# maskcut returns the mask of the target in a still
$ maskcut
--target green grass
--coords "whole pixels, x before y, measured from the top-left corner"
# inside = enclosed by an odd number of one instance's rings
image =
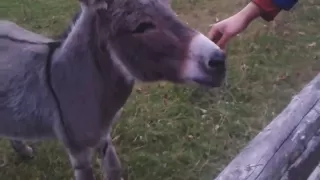
[[[126,105],[121,120],[115,127],[113,131],[114,142],[126,173],[125,179],[132,180],[208,180],[222,170],[235,155],[264,127],[283,109],[290,100],[292,95],[296,93],[320,71],[320,35],[319,30],[320,18],[320,5],[312,0],[306,0],[300,2],[292,12],[282,12],[275,22],[267,23],[260,20],[255,22],[243,33],[229,44],[229,50],[227,86],[212,90],[201,88],[185,86],[178,86],[167,83],[162,83],[138,85]],[[0,158],[6,161],[5,165],[0,168],[0,180],[45,180],[64,180],[72,178],[72,173],[67,157],[60,144],[54,141],[50,142],[41,142],[36,145],[36,157],[28,161],[23,161],[19,159],[9,146],[7,141],[0,141]],[[9,19],[28,29],[50,36],[55,35],[63,29],[75,10],[76,1],[54,0],[0,0],[0,19]],[[247,0],[240,0],[235,4],[233,0],[173,0],[173,6],[181,19],[193,27],[205,33],[209,30],[209,24],[215,22],[216,18],[222,19],[233,14],[247,3]]]

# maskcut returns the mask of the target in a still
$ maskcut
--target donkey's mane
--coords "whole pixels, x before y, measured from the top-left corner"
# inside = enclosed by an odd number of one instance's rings
[[[89,47],[92,52],[93,59],[92,59],[96,65],[97,70],[99,71],[102,76],[105,76],[105,71],[100,68],[104,66],[106,62],[100,60],[104,59],[109,58],[114,66],[115,67],[120,71],[123,76],[125,76],[128,81],[129,84],[133,83],[134,79],[132,75],[122,62],[119,59],[117,55],[114,51],[112,47],[109,46],[106,42],[100,43],[100,38],[96,38],[93,34],[91,34],[90,43],[91,43]],[[64,44],[75,29],[80,19],[84,12],[84,10],[80,8],[75,14],[72,18],[70,23],[69,25],[58,37],[61,42],[61,46],[63,49]],[[94,34],[96,31],[95,26],[93,26],[91,30]],[[98,45],[96,44],[100,44],[99,48],[93,48],[93,46]],[[106,46],[104,48],[108,49],[109,50],[101,49],[101,45]]]
[[[57,39],[63,41],[64,41],[72,31],[75,24],[79,18],[82,12],[80,8],[72,18],[70,23],[67,27],[62,33],[57,36]]]

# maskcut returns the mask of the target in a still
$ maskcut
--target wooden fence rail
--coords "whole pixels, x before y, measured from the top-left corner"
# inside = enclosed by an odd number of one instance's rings
[[[320,161],[320,72],[315,78],[304,87],[302,91],[293,98],[287,107],[244,148],[214,180],[320,180],[320,168],[317,167]]]

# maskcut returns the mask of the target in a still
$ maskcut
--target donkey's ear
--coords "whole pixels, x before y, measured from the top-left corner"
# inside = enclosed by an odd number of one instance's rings
[[[172,1],[173,0],[161,0],[164,4],[169,5],[171,5]]]
[[[79,2],[87,6],[94,4],[96,0],[79,0]]]
[[[103,3],[107,3],[108,5],[112,3],[114,0],[79,0],[80,2],[86,5],[91,5]]]
[[[115,0],[101,0],[107,3],[108,5],[112,4]]]

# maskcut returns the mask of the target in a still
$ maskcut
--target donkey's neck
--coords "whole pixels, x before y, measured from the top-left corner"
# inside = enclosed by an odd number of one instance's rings
[[[111,123],[111,119],[115,114],[124,104],[132,90],[133,82],[128,80],[125,75],[112,60],[109,52],[100,47],[94,23],[96,17],[94,13],[83,9],[79,18],[76,22],[70,33],[59,50],[54,55],[51,69],[52,85],[59,102],[63,121],[67,122],[68,131],[73,132],[74,138],[88,139],[88,136],[98,136],[96,135],[90,135],[103,127],[107,127]],[[89,135],[81,134],[88,131]]]
[[[115,51],[110,47],[108,41],[107,43],[106,37],[102,38],[98,33],[97,26],[94,24],[97,20],[94,11],[84,8],[83,7],[81,13],[79,17],[76,21],[69,34],[60,48],[56,52],[54,55],[54,63],[58,64],[60,63],[65,64],[69,64],[73,67],[79,70],[84,67],[86,71],[91,70],[98,73],[102,79],[106,79],[111,78],[108,76],[123,76],[128,84],[132,84],[134,79],[131,77],[130,73],[127,69],[122,63],[119,59]],[[111,82],[108,81],[106,82],[109,86]]]
[[[80,51],[88,52],[88,48],[90,41],[91,35],[93,28],[93,22],[94,16],[93,12],[89,11],[83,8],[78,18],[74,23],[71,28],[70,32],[65,36],[67,36],[62,45],[60,49],[60,53],[64,54],[68,54],[76,52],[76,53]]]
[[[86,52],[86,55],[91,57],[89,58],[98,64],[97,68],[100,69],[103,65],[98,63],[101,62],[109,67],[113,66],[113,70],[119,70],[121,74],[125,76],[129,84],[133,82],[134,78],[119,58],[116,53],[110,45],[108,41],[106,41],[107,37],[102,37],[94,23],[97,21],[97,17],[92,10],[82,7],[82,9],[75,19],[74,25],[71,27],[71,31],[67,33],[66,38],[61,48],[59,53],[67,54],[74,53]],[[104,7],[98,6],[99,9]],[[103,39],[102,41],[99,39]]]

